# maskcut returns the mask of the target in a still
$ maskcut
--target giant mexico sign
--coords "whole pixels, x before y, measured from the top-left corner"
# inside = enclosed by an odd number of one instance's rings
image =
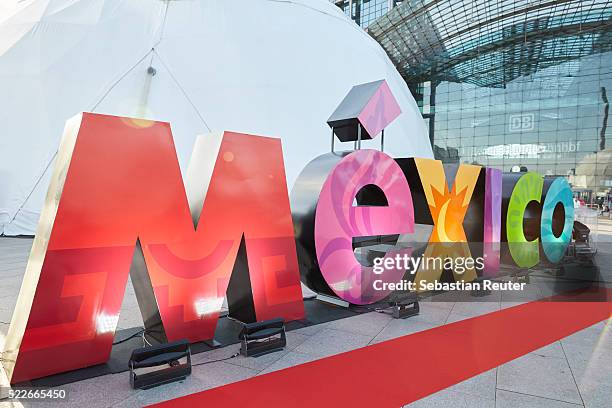
[[[195,342],[213,338],[222,302],[227,298],[230,315],[246,322],[281,317],[288,321],[305,317],[300,280],[316,292],[337,297],[354,304],[371,304],[384,298],[389,292],[372,290],[372,266],[355,258],[355,240],[391,236],[390,243],[409,238],[386,253],[386,257],[412,250],[409,239],[419,227],[425,226],[429,255],[464,256],[474,250],[469,241],[479,241],[486,261],[455,278],[465,280],[495,274],[504,255],[520,267],[531,267],[542,261],[559,262],[569,241],[573,222],[572,190],[563,178],[545,179],[536,173],[503,174],[498,170],[467,164],[444,165],[438,160],[415,158],[393,158],[380,151],[367,149],[325,154],[314,159],[300,174],[289,199],[280,139],[229,132],[198,137],[184,183],[179,167],[169,123],[84,113],[67,122],[19,297],[6,341],[4,363],[12,383],[102,363],[109,358],[127,279],[130,274],[147,330],[156,331],[162,340],[188,339]],[[329,120],[340,140],[356,142],[375,137],[401,112],[385,81],[379,81],[354,87]],[[386,280],[401,280],[406,270],[387,270]],[[436,279],[443,271],[433,271],[423,278]],[[508,250],[505,255],[499,245],[506,243]]]

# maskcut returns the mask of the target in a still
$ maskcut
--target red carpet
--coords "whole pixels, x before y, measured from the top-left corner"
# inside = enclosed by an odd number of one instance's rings
[[[293,408],[321,406],[332,407],[390,407],[397,408],[505,363],[610,317],[612,310],[612,302],[549,302],[537,301],[428,330],[319,360],[154,405],[156,407],[289,407]],[[611,298],[612,290],[607,290],[607,299]]]

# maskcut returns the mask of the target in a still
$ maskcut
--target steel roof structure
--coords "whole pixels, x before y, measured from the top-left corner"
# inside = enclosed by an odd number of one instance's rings
[[[609,1],[601,0],[582,1],[573,0],[408,0],[399,4],[368,27],[368,31],[384,48],[406,81],[410,83],[426,81],[445,81],[466,82],[485,87],[504,87],[513,79],[532,74],[542,69],[589,55],[612,50],[612,8]]]

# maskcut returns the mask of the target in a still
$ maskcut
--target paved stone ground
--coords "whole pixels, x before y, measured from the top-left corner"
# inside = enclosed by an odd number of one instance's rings
[[[70,392],[67,404],[49,406],[92,407],[134,407],[170,399],[292,366],[353,349],[530,301],[540,296],[536,287],[510,298],[500,295],[495,299],[476,303],[422,302],[420,315],[404,320],[395,320],[383,314],[370,313],[289,332],[287,350],[255,359],[239,357],[226,361],[194,367],[192,375],[186,380],[144,391],[130,389],[127,373],[104,376],[62,386]],[[552,408],[591,407],[610,407],[612,399],[612,319],[594,325],[559,341],[409,405],[409,407],[548,407]],[[0,238],[0,348],[3,344],[16,300],[31,244],[31,239]],[[131,283],[127,288],[118,325],[119,329],[143,326]],[[194,356],[193,362],[210,361],[230,356],[239,349],[237,344]],[[606,220],[599,224],[598,233],[601,242],[612,242],[612,221]],[[604,244],[597,256],[597,262],[606,265],[612,264],[612,252]],[[23,405],[0,402],[0,407],[19,406]],[[46,405],[25,403],[25,407]]]

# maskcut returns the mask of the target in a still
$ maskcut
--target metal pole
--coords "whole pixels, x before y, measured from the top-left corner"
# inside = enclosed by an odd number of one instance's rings
[[[357,145],[357,149],[361,150],[361,133],[362,133],[361,129],[361,125],[362,124],[358,123],[358,134]]]
[[[331,131],[331,153],[334,153],[334,129],[332,126]]]
[[[385,151],[384,150],[384,129],[382,129],[381,136],[381,152]]]

